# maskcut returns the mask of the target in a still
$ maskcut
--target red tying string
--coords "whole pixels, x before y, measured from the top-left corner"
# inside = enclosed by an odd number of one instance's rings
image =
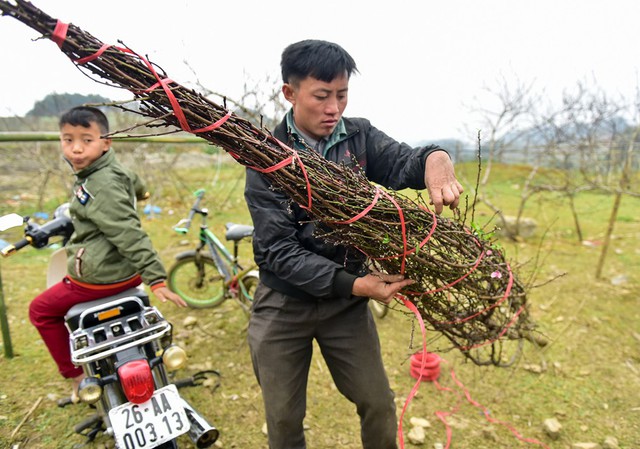
[[[438,379],[440,374],[440,363],[441,359],[437,354],[426,352],[417,352],[412,355],[410,359],[410,375],[416,379],[424,381],[434,381]]]
[[[158,74],[153,66],[147,59],[136,53],[128,49],[124,49],[125,51],[138,57],[147,67],[157,80],[157,83],[144,91],[148,92],[160,86],[164,91],[168,98],[175,115],[182,129],[187,132],[192,133],[199,133],[211,131],[216,129],[223,125],[228,120],[231,115],[231,111],[227,112],[227,114],[217,121],[205,127],[193,130],[189,125],[185,115],[177,99],[168,85],[169,84],[175,82],[168,78],[161,78]]]
[[[58,44],[58,47],[62,48],[62,45],[67,38],[67,31],[69,28],[69,24],[62,22],[59,19],[56,23],[56,27],[53,29],[53,33],[51,35],[51,40],[57,44]]]
[[[402,236],[403,244],[403,251],[401,265],[400,274],[404,275],[405,271],[406,258],[408,253],[407,248],[408,243],[407,242],[406,225],[403,212],[400,206],[391,195],[384,191],[382,193],[392,202],[398,211],[401,227]]]
[[[338,224],[350,224],[355,222],[366,215],[373,208],[377,202],[380,196],[380,189],[377,187],[375,187],[375,194],[373,199],[369,206],[368,206],[362,211],[350,219],[343,221],[334,221],[329,223]]]
[[[416,306],[404,296],[398,295],[404,305],[412,311],[418,320],[422,337],[422,351],[414,354],[410,357],[410,374],[417,380],[407,397],[400,416],[398,428],[399,449],[404,449],[404,437],[402,429],[403,418],[408,407],[418,390],[421,381],[432,381],[439,390],[452,392],[459,396],[457,392],[440,385],[437,380],[440,374],[440,364],[441,358],[437,355],[426,351],[426,331],[424,322]],[[451,370],[451,376],[453,380],[463,392],[468,402],[474,406],[481,409],[485,417],[489,422],[503,426],[510,430],[517,439],[524,442],[538,445],[548,449],[550,448],[539,440],[523,437],[514,427],[507,423],[491,417],[488,409],[480,404],[472,398],[467,388],[457,379],[453,370]],[[445,449],[449,449],[452,439],[452,429],[445,418],[458,411],[460,402],[450,412],[436,411],[435,415],[444,423],[447,440]],[[514,318],[498,337],[499,339],[521,312],[523,307],[515,314]]]
[[[218,128],[224,124],[231,116],[232,112],[229,110],[225,115],[215,122],[205,127],[190,131],[193,133],[200,133],[212,131]]]
[[[433,221],[432,227],[426,237],[418,244],[417,248],[413,248],[409,250],[405,250],[403,253],[395,255],[377,258],[375,258],[369,255],[364,251],[359,248],[356,248],[368,257],[374,260],[388,260],[397,258],[402,257],[404,261],[407,256],[412,254],[420,250],[430,239],[435,231],[437,224],[436,213],[424,207],[420,206],[425,212],[428,212],[432,215]],[[370,210],[372,206],[371,206],[367,209]],[[403,237],[403,241],[405,240]]]
[[[424,367],[427,359],[423,358],[420,367],[417,380],[406,399],[400,416],[398,428],[398,437],[401,449],[404,449],[404,438],[402,429],[403,427],[403,418],[409,404],[417,392],[422,378],[422,374],[424,371]],[[424,323],[416,306],[404,296],[398,295],[406,307],[410,309],[418,318],[418,323],[419,323],[422,335],[422,339],[423,353],[427,353],[426,348],[426,331]]]
[[[291,164],[295,164],[296,160],[298,161],[305,180],[307,196],[307,206],[299,205],[302,209],[310,211],[312,207],[312,193],[311,184],[304,164],[297,151],[292,149],[277,139],[274,138],[277,144],[284,150],[292,153],[292,155],[276,164],[265,169],[255,166],[246,166],[249,168],[262,173],[270,173]],[[237,155],[231,152],[230,153],[235,159],[239,159]]]
[[[231,116],[232,112],[228,111],[226,115],[210,125],[196,129],[191,128],[181,107],[177,99],[167,84],[175,82],[168,78],[161,78],[156,71],[152,64],[145,58],[127,48],[115,47],[120,51],[134,55],[144,63],[152,74],[156,78],[157,82],[148,88],[139,92],[144,93],[148,93],[159,87],[163,89],[168,98],[174,113],[181,127],[184,131],[196,134],[215,130],[224,124]],[[61,49],[65,40],[68,29],[68,25],[58,20],[52,34],[51,38]],[[99,58],[111,45],[103,44],[96,52],[88,56],[72,60],[77,64],[81,65]]]
[[[490,413],[488,409],[473,399],[471,397],[470,393],[466,388],[456,377],[454,372],[452,370],[451,376],[457,385],[463,390],[464,394],[467,399],[469,403],[481,409],[485,417],[489,422],[503,426],[510,430],[519,440],[524,442],[529,443],[540,445],[546,448],[548,447],[545,444],[535,439],[531,438],[526,438],[521,435],[515,428],[508,423],[498,420],[490,416]]]
[[[418,291],[406,291],[405,293],[413,295],[418,295],[422,296],[439,292],[443,291],[460,282],[470,275],[479,265],[485,255],[485,251],[482,251],[469,271],[460,277],[449,283],[442,286],[438,288],[422,292]],[[442,323],[445,324],[452,324],[456,322],[452,322],[450,323]],[[458,322],[465,322],[468,318],[464,320]]]
[[[96,59],[101,56],[103,52],[111,46],[107,44],[103,44],[99,50],[93,54],[85,57],[74,60],[74,62],[81,65]]]
[[[55,27],[51,37],[51,40],[57,44],[61,49],[63,44],[66,39],[66,35],[68,30],[68,24],[62,22],[58,20]]]

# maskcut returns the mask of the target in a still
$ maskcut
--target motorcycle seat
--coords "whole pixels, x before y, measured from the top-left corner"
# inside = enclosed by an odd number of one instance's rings
[[[67,312],[64,318],[68,329],[72,332],[78,329],[81,316],[84,311],[94,307],[101,306],[118,299],[129,297],[134,297],[140,299],[145,306],[150,306],[149,295],[141,288],[134,287],[118,294],[90,301],[77,304],[71,307]]]

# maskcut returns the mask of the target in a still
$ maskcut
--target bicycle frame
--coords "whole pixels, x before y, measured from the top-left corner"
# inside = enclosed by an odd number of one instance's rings
[[[212,257],[217,268],[223,275],[225,279],[225,287],[231,286],[238,279],[240,279],[249,272],[256,269],[257,265],[253,265],[247,268],[243,268],[238,262],[238,242],[234,243],[234,254],[232,255],[226,247],[214,233],[210,231],[204,222],[204,217],[200,230],[200,237],[201,243],[198,248],[198,253],[205,245],[209,248],[209,252]],[[232,272],[228,271],[231,266]]]
[[[185,261],[192,260],[191,270],[195,267],[194,275],[181,281],[182,286],[195,289],[208,288],[209,281],[220,282],[222,296],[216,294],[208,299],[198,299],[183,291],[182,296],[189,304],[195,307],[207,307],[207,303],[216,305],[228,298],[238,299],[247,311],[246,301],[252,302],[252,292],[257,284],[258,276],[258,266],[254,263],[246,269],[239,264],[239,245],[242,240],[252,235],[253,227],[239,224],[227,223],[225,236],[227,240],[233,241],[233,251],[229,250],[218,236],[207,227],[208,210],[199,206],[206,190],[200,189],[195,192],[196,199],[186,219],[180,221],[173,229],[182,234],[187,234],[196,214],[202,216],[198,234],[199,240],[195,250],[183,252],[176,256],[176,263],[168,270],[170,287],[182,290],[175,281],[174,273],[184,273],[180,267],[186,266]],[[217,273],[217,280],[211,277],[207,264],[214,266]],[[193,282],[192,286],[188,286],[188,282]]]
[[[207,246],[217,268],[224,276],[225,280],[227,282],[232,278],[232,274],[228,271],[228,266],[233,267],[237,262],[215,234],[214,234],[203,224],[200,230],[200,239],[203,244]],[[222,257],[228,262],[228,265],[223,262]],[[199,248],[200,250],[203,246],[202,243]]]

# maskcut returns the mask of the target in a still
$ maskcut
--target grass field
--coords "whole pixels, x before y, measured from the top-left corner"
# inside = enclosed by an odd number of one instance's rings
[[[551,448],[572,448],[574,444],[592,442],[602,444],[607,437],[616,437],[620,448],[640,449],[640,212],[640,199],[624,196],[601,280],[594,275],[614,198],[600,193],[582,193],[575,200],[585,243],[578,241],[566,198],[549,192],[529,199],[524,215],[538,221],[535,235],[523,241],[500,241],[520,278],[541,286],[529,289],[530,312],[549,343],[542,348],[526,342],[521,360],[510,368],[479,367],[467,362],[456,352],[441,353],[444,360],[439,384],[452,391],[438,389],[434,383],[422,383],[418,393],[408,406],[404,422],[406,436],[411,416],[428,419],[432,425],[426,429],[425,449],[446,441],[446,427],[434,414],[439,411],[453,413],[446,418],[452,433],[452,449],[543,447],[521,441],[515,435],[538,440]],[[91,412],[86,405],[58,408],[54,400],[69,393],[71,387],[58,374],[27,313],[29,301],[44,288],[48,251],[29,248],[0,263],[5,301],[8,311],[14,358],[0,357],[0,448],[68,448],[85,443],[72,427]],[[238,306],[229,301],[218,309],[179,310],[170,305],[157,305],[173,324],[176,341],[190,354],[190,365],[177,374],[184,377],[202,369],[217,369],[222,375],[219,388],[207,385],[181,391],[220,431],[220,448],[266,448],[261,395],[252,372],[245,335],[247,321]],[[237,165],[222,163],[215,168],[163,171],[144,168],[154,194],[151,201],[163,211],[152,218],[144,214],[143,223],[166,265],[196,237],[194,232],[189,239],[173,233],[170,227],[185,215],[191,202],[190,192],[200,187],[208,189],[204,204],[211,209],[210,224],[220,236],[225,222],[249,223],[249,216],[242,197],[243,171]],[[312,363],[308,392],[307,437],[309,448],[359,448],[359,426],[353,406],[338,393],[319,353]],[[378,323],[385,361],[400,412],[415,381],[409,374],[409,356],[421,346],[419,331],[412,317],[399,305]],[[481,192],[507,214],[515,214],[528,171],[527,167],[494,166],[491,183]],[[0,212],[33,213],[36,199],[21,188],[2,194]],[[558,439],[551,439],[543,430],[543,421],[555,417],[562,426]],[[476,175],[474,164],[457,167],[469,192]],[[470,404],[450,374],[463,384],[471,398],[486,408],[493,423],[488,422],[481,409]],[[50,211],[66,196],[53,185],[45,203]],[[484,225],[494,214],[479,204],[475,221]],[[87,448],[113,447],[107,438],[101,437]],[[7,233],[0,237],[9,241],[19,238],[19,233]],[[185,318],[195,317],[196,325],[185,327]],[[241,256],[247,260],[252,256],[247,246]],[[23,423],[34,403],[38,405]],[[414,447],[405,439],[405,447]]]

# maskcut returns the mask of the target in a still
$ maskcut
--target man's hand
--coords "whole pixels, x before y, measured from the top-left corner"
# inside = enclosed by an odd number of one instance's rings
[[[187,307],[186,302],[179,296],[170,290],[166,287],[159,287],[152,291],[156,297],[162,302],[171,301],[179,307]]]
[[[363,296],[376,300],[385,304],[389,304],[396,294],[403,288],[415,282],[409,279],[405,279],[402,275],[390,275],[377,272],[373,272],[363,277],[357,278],[353,285],[352,294],[356,296]]]
[[[453,164],[448,154],[443,151],[436,151],[427,156],[425,171],[425,184],[428,190],[429,196],[437,214],[441,213],[444,206],[448,206],[454,210],[458,205],[460,196],[464,190],[461,184],[457,181],[454,170]]]

